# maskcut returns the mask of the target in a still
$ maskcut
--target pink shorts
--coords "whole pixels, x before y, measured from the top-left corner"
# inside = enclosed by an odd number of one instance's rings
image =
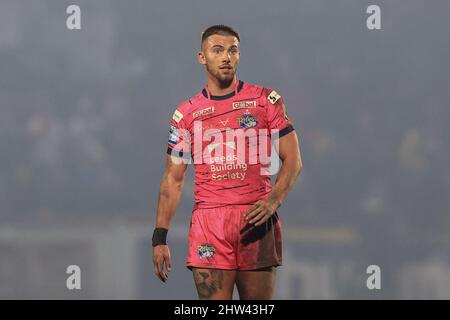
[[[208,209],[195,209],[192,214],[189,232],[189,250],[186,262],[187,267],[212,268],[233,270],[253,270],[271,266],[280,266],[282,262],[282,248],[281,225],[277,212],[264,224],[257,227],[251,225],[244,219],[244,215],[251,206],[247,205],[239,205]]]

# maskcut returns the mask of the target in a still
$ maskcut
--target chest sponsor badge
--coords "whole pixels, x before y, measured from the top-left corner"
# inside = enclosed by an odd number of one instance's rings
[[[257,118],[251,114],[250,113],[246,113],[237,119],[238,123],[241,128],[252,128],[256,126],[257,126],[258,122]]]
[[[213,113],[215,112],[215,108],[216,107],[212,106],[195,112],[194,111],[192,115],[194,119],[200,116],[208,115]]]
[[[198,252],[198,254],[201,259],[206,258],[212,258],[214,255],[216,250],[215,249],[213,246],[207,243],[200,244],[202,245],[197,246]]]
[[[233,109],[241,109],[252,108],[256,108],[257,105],[255,100],[251,101],[249,101],[233,102],[232,105]]]

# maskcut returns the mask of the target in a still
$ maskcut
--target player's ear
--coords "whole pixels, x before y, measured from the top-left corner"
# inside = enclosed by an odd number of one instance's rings
[[[201,51],[199,52],[198,53],[198,62],[203,65],[207,64],[206,63],[206,61],[204,53]]]

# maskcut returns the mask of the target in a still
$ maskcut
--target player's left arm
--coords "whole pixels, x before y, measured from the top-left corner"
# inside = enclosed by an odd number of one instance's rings
[[[274,185],[270,194],[267,200],[263,200],[257,201],[245,216],[248,222],[257,226],[261,225],[271,217],[284,200],[294,185],[302,169],[302,164],[300,148],[297,135],[295,131],[292,131],[279,139],[279,156],[282,162],[281,166]]]
[[[298,139],[293,127],[292,122],[288,117],[283,98],[274,90],[268,89],[264,89],[263,93],[266,98],[266,115],[267,127],[271,130],[278,132],[278,138],[276,146],[277,151],[282,163],[274,185],[266,200],[257,201],[248,211],[245,216],[248,222],[257,226],[263,224],[273,215],[284,200],[296,181],[302,169],[302,163]]]

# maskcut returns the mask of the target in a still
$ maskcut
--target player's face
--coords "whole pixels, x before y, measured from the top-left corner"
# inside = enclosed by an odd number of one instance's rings
[[[213,35],[205,40],[202,46],[202,50],[199,54],[199,62],[205,65],[208,73],[220,82],[226,83],[233,80],[236,72],[240,57],[239,42],[237,38],[233,36]]]

